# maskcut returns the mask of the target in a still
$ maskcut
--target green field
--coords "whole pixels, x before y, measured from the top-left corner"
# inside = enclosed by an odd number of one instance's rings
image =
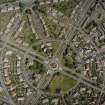
[[[5,13],[0,13],[0,31],[4,31],[5,30],[7,25],[8,25],[9,22],[12,17],[13,15],[14,17],[14,12],[9,12]]]
[[[0,91],[0,97],[4,97],[6,95],[4,91]]]
[[[73,88],[76,83],[76,81],[68,77],[61,74],[57,75],[55,75],[49,86],[49,91],[54,92],[55,92],[57,88],[60,88],[62,92],[64,91],[68,91],[66,90]]]
[[[61,36],[61,33],[64,28],[64,27],[54,22],[47,17],[45,16],[43,16],[43,18],[47,27],[48,31],[49,34],[51,38],[58,38],[59,36],[60,34]]]
[[[23,28],[18,37],[19,38],[23,39],[22,40],[30,45],[34,43],[35,41],[35,36],[32,32],[32,31],[28,22],[28,18],[26,14],[24,17],[23,15],[23,21],[25,21]]]

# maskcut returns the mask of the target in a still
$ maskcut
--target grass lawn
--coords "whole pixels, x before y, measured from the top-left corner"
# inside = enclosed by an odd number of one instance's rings
[[[0,13],[0,31],[4,31],[5,30],[7,25],[8,25],[9,22],[12,17],[13,15],[14,17],[14,12],[9,12],[5,13]]]
[[[48,32],[51,38],[58,38],[64,28],[64,27],[60,25],[53,22],[52,20],[48,19],[48,17],[44,16],[43,17],[48,30]]]
[[[30,45],[34,43],[36,39],[35,40],[35,36],[32,31],[28,22],[28,20],[27,16],[23,16],[23,21],[24,19],[25,23],[23,27],[23,28],[18,37],[22,39],[22,40]]]
[[[53,7],[57,10],[61,12],[67,16],[70,16],[72,12],[75,7],[81,0],[70,0],[66,1],[63,1],[59,3],[53,5]]]
[[[33,50],[41,55],[46,57],[47,55],[43,50],[41,47],[42,43],[38,45],[36,45],[38,46],[34,45],[32,47]]]
[[[64,55],[61,61],[62,64],[68,67],[73,68],[74,66],[73,61],[74,63],[74,58],[73,60],[72,56],[65,55],[65,57]]]
[[[49,86],[49,90],[52,92],[55,92],[57,88],[61,88],[61,91],[66,91],[71,88],[76,84],[76,81],[68,77],[61,74],[57,75],[55,75]]]
[[[48,46],[45,44],[44,43],[45,47],[43,48],[41,48],[42,42],[41,44],[36,46],[37,45],[33,45],[32,48],[32,49],[41,55],[47,57],[48,53],[46,52],[44,52],[44,48],[47,48],[48,49],[47,52],[48,50],[54,54],[57,50],[59,46],[60,42],[58,41],[59,42],[56,41],[52,42],[54,41],[49,42],[51,41],[45,43],[52,43],[51,44],[51,46],[52,50],[50,50],[49,46]]]
[[[46,68],[45,67],[44,65],[36,61],[35,60],[31,66],[29,66],[30,71],[31,70],[36,74],[43,74],[44,73]]]
[[[6,95],[4,91],[0,91],[0,97],[2,97]]]
[[[37,85],[37,84],[36,80],[33,80],[32,83],[32,85],[36,87]]]

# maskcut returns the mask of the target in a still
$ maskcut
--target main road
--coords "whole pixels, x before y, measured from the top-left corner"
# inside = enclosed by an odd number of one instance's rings
[[[77,14],[74,14],[76,15],[72,17],[74,18],[70,18],[69,22],[70,20],[70,22],[68,31],[65,33],[65,40],[64,38],[65,42],[66,43],[61,43],[61,45],[59,49],[60,50],[58,50],[56,55],[62,55],[62,54],[65,50],[67,46],[68,43],[69,45],[72,44],[72,41],[74,37],[78,32],[79,30],[77,29],[81,29],[81,26],[82,24],[88,16],[87,13],[87,12],[91,6],[92,5],[94,4],[96,0],[86,0],[83,4],[80,9],[79,8]]]

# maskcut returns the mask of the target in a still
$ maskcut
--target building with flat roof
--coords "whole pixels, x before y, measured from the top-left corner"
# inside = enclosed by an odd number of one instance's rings
[[[20,0],[20,4],[21,2],[25,7],[29,7],[35,4],[35,1],[39,1],[37,0]]]

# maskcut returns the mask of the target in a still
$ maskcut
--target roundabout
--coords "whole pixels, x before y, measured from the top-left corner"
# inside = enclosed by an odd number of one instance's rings
[[[101,0],[59,0],[47,1],[21,0],[16,2],[12,2],[5,4],[1,3],[0,6],[0,105],[102,105],[105,101],[105,64],[105,39],[104,35],[105,29],[105,13],[104,2]]]

